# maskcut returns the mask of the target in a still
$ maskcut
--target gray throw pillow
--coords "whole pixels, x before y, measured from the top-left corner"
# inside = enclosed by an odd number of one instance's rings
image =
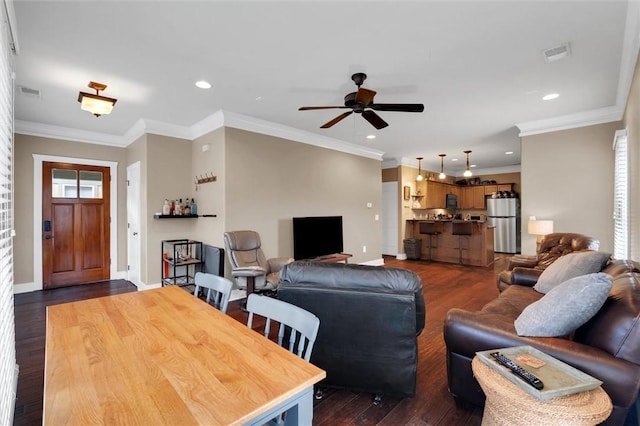
[[[601,271],[605,266],[611,255],[605,252],[591,251],[582,251],[567,254],[558,258],[541,273],[534,287],[536,291],[545,294],[553,288],[571,278]]]
[[[605,273],[595,273],[572,278],[557,286],[540,299],[526,307],[515,321],[515,327],[518,335],[523,336],[550,337],[565,336],[570,334],[594,316],[600,309],[606,300],[612,286],[612,277]]]

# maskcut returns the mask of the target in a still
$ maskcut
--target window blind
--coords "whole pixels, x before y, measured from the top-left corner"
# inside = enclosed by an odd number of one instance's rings
[[[616,132],[614,140],[613,147],[615,154],[614,181],[614,212],[613,216],[614,222],[614,258],[619,259],[629,259],[629,172],[628,149],[627,134],[626,130]]]
[[[13,171],[13,80],[12,75],[10,38],[8,32],[6,11],[3,6],[0,16],[3,20],[0,32],[0,424],[12,424],[15,406],[17,379],[17,372],[15,342],[13,287],[13,250],[12,243],[13,221],[13,188],[12,183]]]

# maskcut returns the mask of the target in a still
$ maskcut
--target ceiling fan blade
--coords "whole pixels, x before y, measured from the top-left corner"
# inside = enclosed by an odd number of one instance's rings
[[[342,106],[303,106],[298,109],[299,111],[310,110],[333,109],[340,108],[344,109],[350,107]]]
[[[354,112],[352,111],[348,111],[338,116],[321,126],[320,128],[329,128],[348,116]]]
[[[377,129],[381,129],[386,127],[389,125],[382,118],[373,111],[369,110],[366,110],[362,112],[362,116],[371,124]]]
[[[367,107],[379,111],[385,111],[408,112],[424,112],[424,104],[397,104],[379,103],[376,104],[372,104]]]
[[[355,101],[358,102],[362,102],[363,106],[368,106],[373,100],[374,97],[377,92],[364,88],[360,87],[357,92],[356,94]]]

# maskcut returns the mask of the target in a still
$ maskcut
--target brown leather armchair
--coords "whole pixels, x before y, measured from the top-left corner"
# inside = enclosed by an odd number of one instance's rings
[[[573,252],[585,250],[598,250],[599,246],[599,240],[581,234],[573,233],[552,233],[545,236],[541,242],[536,256],[529,256],[517,255],[506,259],[505,265],[505,269],[497,275],[497,288],[501,292],[513,284],[532,286],[535,284],[542,271],[560,257]]]

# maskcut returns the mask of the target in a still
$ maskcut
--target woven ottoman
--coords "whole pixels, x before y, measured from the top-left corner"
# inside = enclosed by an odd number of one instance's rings
[[[472,369],[475,376],[486,396],[486,400],[482,422],[482,426],[490,426],[505,425],[514,426],[547,425],[551,426],[564,425],[595,425],[607,419],[612,410],[612,404],[610,398],[601,387],[588,391],[546,400],[540,400],[528,394],[513,383],[475,357],[472,361]]]

